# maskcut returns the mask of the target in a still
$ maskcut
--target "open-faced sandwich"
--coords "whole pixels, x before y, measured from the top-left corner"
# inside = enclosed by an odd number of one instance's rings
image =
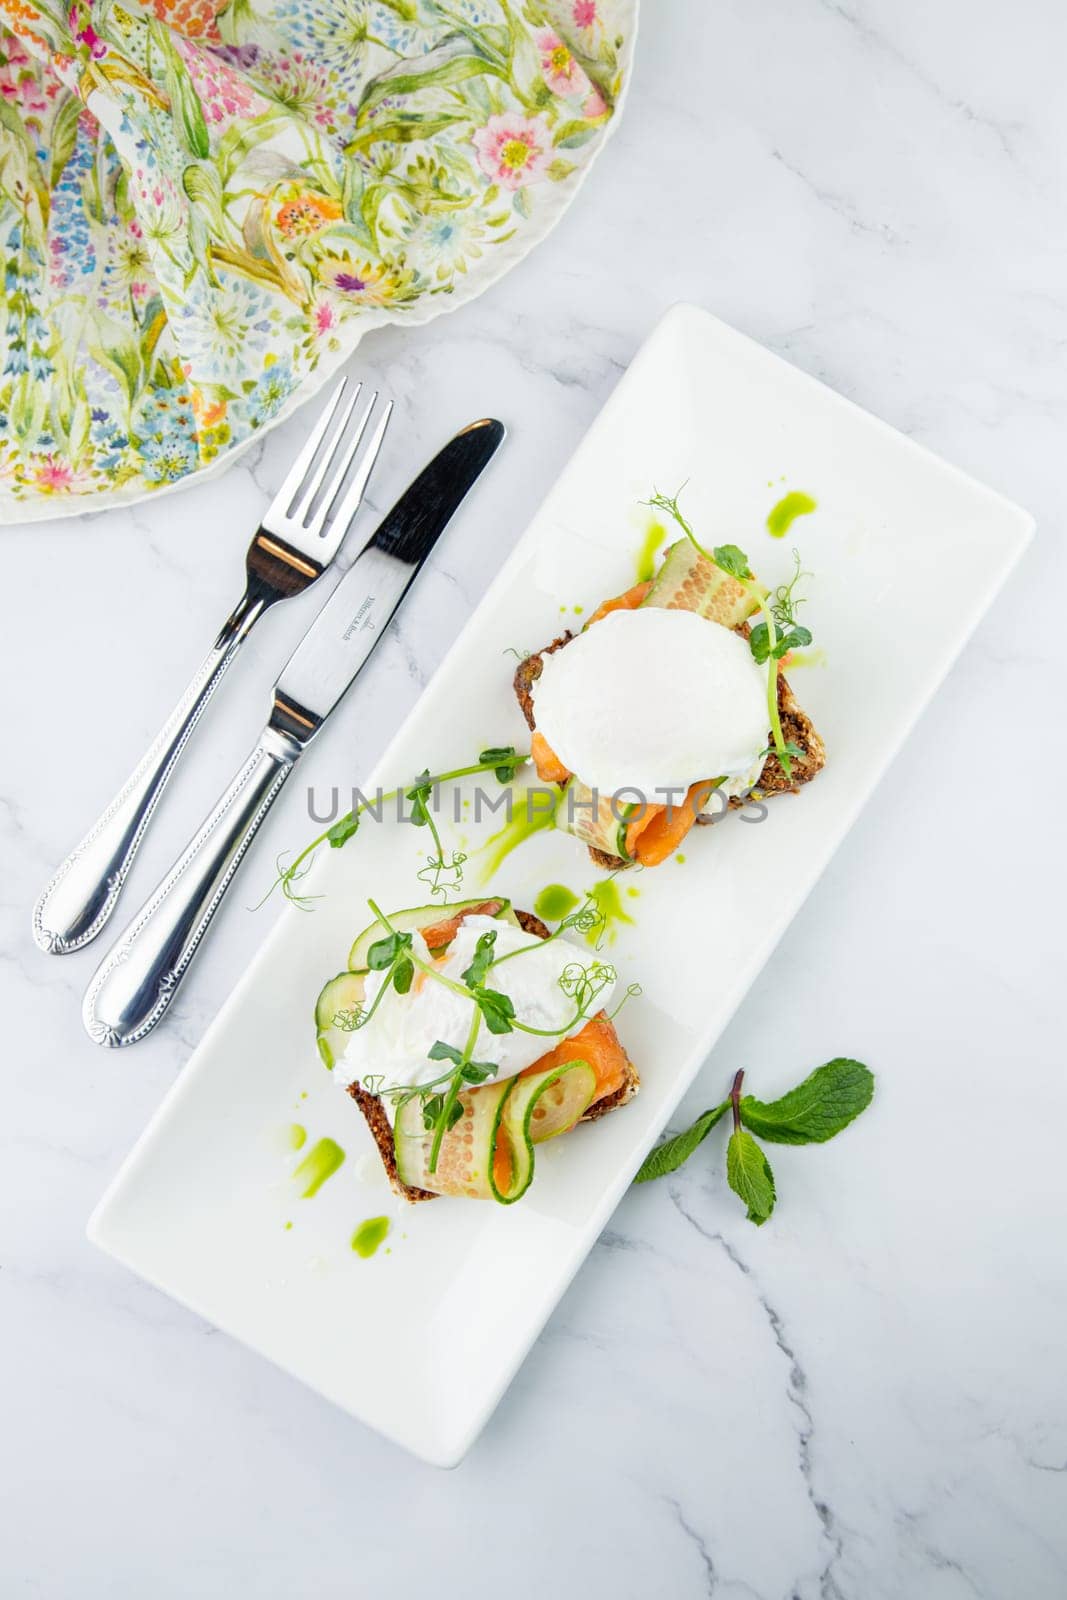
[[[534,1146],[623,1105],[638,1090],[638,1075],[621,1044],[608,1008],[617,987],[616,972],[569,936],[589,928],[591,912],[576,912],[552,935],[540,920],[496,896],[384,914],[371,902],[375,920],[352,945],[348,970],[327,982],[318,999],[316,1021],[320,1054],[362,1111],[394,1188],[411,1202],[449,1194],[512,1203],[524,1194],[534,1177]]]
[[[567,632],[520,663],[515,679],[516,694],[532,735],[531,753],[541,780],[561,787],[555,822],[585,841],[596,864],[612,869],[637,863],[654,867],[676,851],[694,822],[713,821],[727,805],[799,789],[826,763],[823,744],[779,669],[790,650],[810,641],[810,633],[795,620],[797,578],[770,594],[755,578],[742,551],[732,544],[707,551],[697,543],[675,500],[660,496],[653,502],[674,514],[686,535],[668,548],[656,576],[601,604],[577,636]]]

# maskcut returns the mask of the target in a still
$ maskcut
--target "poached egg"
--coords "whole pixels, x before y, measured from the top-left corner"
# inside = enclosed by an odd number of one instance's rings
[[[659,789],[687,787],[704,778],[738,778],[751,772],[768,741],[767,676],[753,658],[747,640],[730,629],[688,610],[643,607],[609,613],[562,648],[544,657],[542,672],[532,686],[536,725],[560,760],[586,785],[607,794],[635,788],[652,803]]]
[[[546,942],[494,917],[475,915],[465,917],[445,955],[435,963],[420,933],[413,934],[413,950],[422,960],[435,964],[442,975],[458,982],[471,963],[480,934],[495,930],[494,958],[522,951],[489,972],[487,986],[510,997],[517,1019],[528,1026],[552,1031],[550,1036],[516,1030],[506,1034],[492,1034],[481,1020],[473,1054],[474,1061],[498,1063],[493,1083],[514,1076],[549,1052],[560,1040],[581,1030],[588,1018],[574,1019],[577,1002],[560,987],[560,979],[568,968],[589,966],[592,957],[564,937]],[[463,1051],[473,1016],[472,1000],[418,970],[408,995],[385,994],[369,1022],[353,1031],[343,1058],[342,1085],[372,1076],[383,1078],[383,1089],[424,1084],[452,1070],[449,1060],[429,1060],[429,1049],[439,1040]],[[370,1008],[386,980],[386,972],[369,972],[366,979],[364,1006]],[[608,1003],[615,986],[612,981],[599,992],[597,1008]]]

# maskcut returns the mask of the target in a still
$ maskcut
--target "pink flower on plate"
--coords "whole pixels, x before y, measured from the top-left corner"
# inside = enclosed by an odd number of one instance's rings
[[[332,336],[340,325],[341,317],[337,307],[324,297],[316,296],[312,316],[312,326],[314,337],[320,339]]]
[[[540,57],[542,73],[549,88],[559,96],[585,95],[591,87],[589,78],[564,42],[550,28],[535,31],[534,38]]]
[[[607,104],[599,90],[594,88],[583,103],[582,108],[583,117],[592,120],[604,116],[608,109]]]
[[[88,7],[76,2],[70,8],[68,14],[68,23],[70,31],[76,41],[88,47],[92,60],[102,59],[107,53],[107,46],[95,32],[89,16]]]
[[[514,191],[532,183],[542,176],[551,158],[551,133],[547,122],[543,115],[525,118],[515,112],[493,115],[484,127],[474,133],[472,140],[480,167],[506,189]]]
[[[189,40],[176,36],[174,42],[185,62],[207,124],[230,126],[238,118],[256,116],[271,109],[269,102],[227,64]]]
[[[598,20],[596,4],[596,0],[573,0],[572,15],[575,25],[582,28],[590,29],[594,27]]]
[[[71,466],[50,453],[41,459],[32,474],[35,485],[42,493],[67,493],[75,486],[76,476]]]
[[[0,57],[0,96],[5,101],[16,105],[24,117],[41,116],[47,111],[49,103],[59,91],[61,85],[55,79],[43,84],[37,76],[38,67],[13,35],[3,46],[3,56],[6,60]]]

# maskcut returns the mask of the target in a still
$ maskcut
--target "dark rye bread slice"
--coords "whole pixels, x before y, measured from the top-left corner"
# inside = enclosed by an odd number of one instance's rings
[[[762,797],[783,793],[795,793],[814,778],[826,763],[824,743],[806,713],[800,707],[784,675],[778,672],[778,708],[784,739],[795,744],[804,754],[791,762],[791,774],[787,776],[776,754],[768,754],[755,787]],[[541,650],[526,657],[517,668],[514,679],[514,688],[520,708],[532,733],[536,726],[532,689],[543,668],[543,658],[566,646],[574,636],[569,629]],[[633,864],[589,845],[589,853],[595,865],[613,871]],[[729,803],[731,809],[739,809],[745,802],[735,796]],[[712,815],[696,818],[698,823],[709,824],[716,820]],[[748,638],[749,626],[744,622],[736,631]]]
[[[347,1091],[361,1111],[377,1147],[387,1175],[394,1190],[412,1203],[439,1198],[437,1193],[406,1184],[400,1179],[396,1166],[393,1132],[381,1098],[366,1092],[358,1081],[349,1085]],[[627,1078],[617,1091],[592,1105],[580,1120],[593,1121],[624,1104],[638,1092],[640,1080],[636,1069],[627,1057]],[[515,915],[524,931],[543,939],[549,937],[549,930],[543,922],[531,913],[516,909]]]

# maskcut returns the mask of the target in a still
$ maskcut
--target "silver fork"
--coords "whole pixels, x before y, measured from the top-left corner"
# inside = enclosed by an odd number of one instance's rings
[[[387,402],[346,486],[379,395],[374,394],[353,428],[349,428],[362,386],[357,383],[342,407],[349,381],[343,379],[263,519],[246,555],[246,589],[203,663],[149,750],[109,806],[56,872],[33,909],[34,942],[44,951],[62,955],[81,948],[97,936],[114,910],[134,858],[165,787],[192,732],[249,631],[269,607],[308,588],[330,564],[362,500],[391,415],[392,403]]]

